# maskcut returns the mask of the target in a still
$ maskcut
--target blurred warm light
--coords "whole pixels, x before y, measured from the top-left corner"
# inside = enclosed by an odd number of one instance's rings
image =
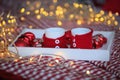
[[[39,10],[35,10],[34,12],[35,14],[39,14]]]
[[[57,3],[57,0],[53,0],[53,3]]]
[[[39,21],[41,19],[41,15],[36,15],[36,17]]]
[[[119,13],[117,12],[114,14],[117,16],[119,16]]]
[[[23,13],[27,15],[32,15],[36,16],[36,17],[38,20],[42,18],[43,17],[45,17],[53,19],[53,18],[61,21],[56,22],[58,23],[56,24],[60,26],[62,25],[62,21],[65,20],[77,21],[76,24],[79,25],[84,24],[88,24],[95,23],[93,24],[100,23],[105,24],[111,26],[109,25],[113,25],[115,26],[120,25],[116,22],[117,20],[116,21],[116,16],[118,16],[119,15],[117,11],[114,15],[110,10],[108,13],[106,13],[102,10],[98,11],[95,11],[93,7],[91,5],[87,5],[87,6],[83,4],[80,4],[76,2],[71,3],[67,2],[66,2],[61,5],[57,4],[58,0],[52,0],[52,2],[50,3],[51,4],[47,3],[48,4],[50,4],[46,7],[44,4],[42,6],[41,1],[37,1],[33,3],[28,2],[28,3],[26,1],[26,4],[29,4],[26,8],[21,8],[20,13]],[[42,2],[46,4],[46,1],[44,2]],[[83,21],[84,20],[86,21]]]
[[[88,69],[86,72],[87,75],[90,75],[90,71]]]
[[[29,28],[32,29],[34,27],[31,25],[29,25]]]
[[[114,23],[116,27],[118,25],[118,21],[116,21]]]
[[[21,22],[22,21],[25,21],[25,17],[21,16],[23,17],[20,17]]]
[[[58,26],[62,26],[62,22],[60,21],[57,22]]]
[[[82,24],[81,20],[77,20],[77,24],[80,25]]]
[[[21,8],[20,13],[24,13],[25,12],[25,8]]]
[[[30,11],[27,11],[26,14],[29,15],[30,15]]]

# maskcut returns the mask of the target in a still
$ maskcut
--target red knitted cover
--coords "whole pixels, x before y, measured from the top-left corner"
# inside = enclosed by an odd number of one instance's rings
[[[43,36],[43,47],[56,48],[67,48],[66,41],[66,36],[64,35],[58,38],[54,39],[46,37],[45,33]]]
[[[71,35],[69,36],[70,37],[70,40],[69,41],[70,41],[71,48],[92,49],[92,33],[93,33],[93,30],[91,29],[91,31],[88,33],[80,35],[72,36],[71,31],[69,31],[67,32],[67,35]],[[71,36],[71,37],[70,36]]]

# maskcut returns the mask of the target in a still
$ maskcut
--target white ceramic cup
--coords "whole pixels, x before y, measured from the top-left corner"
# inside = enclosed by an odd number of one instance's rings
[[[53,28],[47,28],[45,31],[45,33],[46,37],[50,38],[55,39],[64,35],[65,33],[65,29],[57,27]]]
[[[92,31],[88,28],[75,28],[71,30],[71,32],[73,36],[78,35],[83,35],[88,33]]]
[[[71,47],[76,48],[89,49],[93,48],[92,47],[92,36],[93,30],[89,28],[75,28],[71,29],[71,31],[72,39],[71,37],[72,44],[71,42]]]

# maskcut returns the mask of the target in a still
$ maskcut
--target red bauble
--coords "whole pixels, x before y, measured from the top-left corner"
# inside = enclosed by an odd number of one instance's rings
[[[93,36],[93,48],[97,48],[95,49],[102,47],[104,43],[105,44],[107,42],[107,38],[105,37],[101,34],[97,34]]]
[[[18,39],[18,40],[22,40],[23,41],[29,46],[31,45],[30,42],[29,38],[27,36],[21,35]]]
[[[93,39],[93,48],[97,49],[102,47],[103,45],[99,39]]]
[[[33,41],[35,39],[35,35],[31,32],[27,32],[23,34],[23,35],[28,37],[30,41]]]
[[[107,42],[107,38],[105,37],[101,34],[96,34],[98,35],[94,35],[96,36],[100,39],[101,43],[105,44]]]
[[[29,45],[27,43],[22,40],[20,40],[20,39],[16,41],[15,44],[17,47],[27,47]]]

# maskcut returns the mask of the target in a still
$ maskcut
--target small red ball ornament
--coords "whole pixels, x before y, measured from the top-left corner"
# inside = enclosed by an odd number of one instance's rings
[[[18,40],[22,40],[23,41],[29,46],[30,46],[30,41],[28,37],[23,35],[21,35],[18,39]]]
[[[35,35],[31,32],[27,32],[23,34],[23,35],[28,37],[30,41],[33,41],[35,39]]]
[[[98,48],[102,47],[106,42],[107,44],[107,38],[105,37],[101,34],[97,34],[93,36],[93,43],[92,41],[93,45],[93,48],[97,49]]]
[[[20,39],[16,41],[15,44],[17,47],[27,47],[29,45],[27,43],[22,40],[20,40]]]

